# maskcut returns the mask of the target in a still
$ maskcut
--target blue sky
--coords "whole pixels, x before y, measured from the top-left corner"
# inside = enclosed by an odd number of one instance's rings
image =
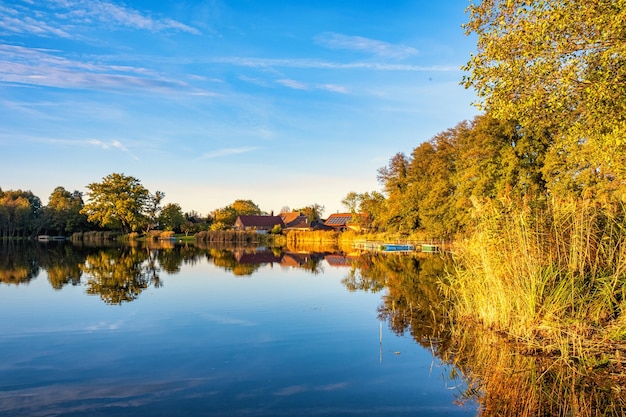
[[[344,210],[340,202],[347,193],[380,190],[375,174],[397,151],[409,153],[422,142],[478,113],[471,105],[475,94],[461,87],[462,70],[476,42],[462,32],[468,0],[412,1],[327,0],[297,1],[210,0],[206,1],[106,0],[0,0],[0,188],[31,190],[46,204],[55,186],[86,192],[85,186],[115,172],[137,177],[151,192],[162,191],[166,196],[164,203],[179,203],[184,210],[204,214],[240,199],[252,199],[263,211],[279,211],[284,205],[293,209],[316,203],[325,206],[325,215]]]

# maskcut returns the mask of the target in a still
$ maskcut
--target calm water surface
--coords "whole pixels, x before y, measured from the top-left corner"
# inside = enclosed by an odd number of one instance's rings
[[[476,405],[458,403],[464,384],[450,376],[452,370],[406,332],[397,331],[382,312],[387,289],[365,284],[360,272],[346,256],[287,254],[264,251],[249,253],[174,248],[155,250],[142,248],[72,249],[70,245],[4,248],[0,272],[0,416],[437,416],[476,415]]]

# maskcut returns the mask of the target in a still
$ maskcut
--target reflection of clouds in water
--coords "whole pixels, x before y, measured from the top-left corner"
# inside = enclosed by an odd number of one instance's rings
[[[305,385],[295,385],[283,388],[273,394],[279,396],[287,396],[294,395],[306,392],[310,392],[333,391],[340,390],[348,387],[349,383],[345,382],[330,384],[313,386]]]
[[[101,321],[93,325],[90,325],[86,326],[84,330],[89,331],[112,330],[117,330],[122,327],[124,320],[118,320],[120,321],[110,323],[104,322],[106,321]]]
[[[34,327],[21,329],[17,331],[3,334],[4,337],[17,337],[33,335],[39,335],[59,333],[79,333],[88,332],[107,331],[118,330],[123,327],[127,323],[128,319],[121,319],[114,322],[100,321],[93,324],[72,324],[64,326],[57,326],[53,325],[48,327]]]
[[[220,324],[246,326],[250,327],[259,325],[258,323],[248,320],[244,319],[240,319],[228,316],[209,313],[201,313],[197,315],[204,320]]]
[[[161,381],[146,383],[140,380],[136,381],[120,380],[101,380],[96,383],[88,383],[57,385],[4,391],[0,391],[0,414],[16,416],[50,416],[100,411],[104,408],[113,406],[122,408],[131,407],[137,407],[152,403],[169,395],[181,395],[180,392],[202,386],[216,378],[190,378],[192,379]],[[46,410],[37,414],[37,410]]]

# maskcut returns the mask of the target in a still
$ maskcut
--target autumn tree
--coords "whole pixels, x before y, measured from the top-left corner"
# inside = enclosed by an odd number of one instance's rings
[[[409,176],[411,181],[402,204],[403,210],[406,214],[404,221],[416,222],[421,228],[426,230],[434,237],[449,237],[458,230],[456,200],[454,176],[456,172],[458,159],[456,138],[458,133],[456,129],[450,129],[437,135],[429,141],[415,148],[412,154]]]
[[[386,207],[383,215],[380,220],[387,230],[404,233],[410,233],[416,229],[419,225],[418,206],[414,201],[408,201],[407,190],[409,186],[410,180],[408,176],[411,160],[403,153],[397,153],[390,160],[388,165],[379,169],[377,178],[383,189],[386,199]]]
[[[0,191],[0,236],[5,237],[23,237],[34,236],[42,226],[42,207],[41,200],[30,191],[14,190]]]
[[[545,177],[553,194],[582,193],[585,189],[589,192],[600,193],[621,189],[626,181],[626,57],[626,2],[610,0],[574,0],[565,2],[558,0],[484,0],[469,6],[470,19],[465,28],[468,34],[476,34],[478,38],[477,51],[465,67],[470,73],[465,79],[465,87],[473,87],[478,93],[480,106],[500,119],[517,121],[528,132],[551,135],[553,141],[546,155]]]
[[[253,201],[249,200],[243,200],[239,199],[234,201],[231,205],[232,209],[239,215],[260,215],[263,213],[260,209]]]
[[[263,213],[257,205],[253,201],[249,200],[238,199],[229,205],[215,210],[211,213],[212,221],[211,230],[225,230],[231,228],[239,215],[261,215]]]
[[[231,205],[230,205],[214,210],[211,214],[212,222],[211,226],[211,230],[225,230],[231,228],[234,224],[236,220],[238,215],[235,209],[233,209]]]
[[[104,227],[119,228],[125,233],[136,231],[145,226],[148,221],[150,205],[153,200],[148,190],[136,178],[122,174],[114,173],[103,178],[102,182],[87,185],[89,201],[80,212],[88,215],[88,220],[99,224]]]

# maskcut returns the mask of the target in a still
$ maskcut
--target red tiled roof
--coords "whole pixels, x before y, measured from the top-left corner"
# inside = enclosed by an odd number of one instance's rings
[[[279,215],[283,221],[284,224],[286,225],[290,223],[299,217],[302,214],[299,212],[281,212]]]
[[[244,227],[271,228],[277,225],[283,226],[283,222],[280,216],[266,216],[244,215],[239,215],[235,225],[241,224]]]

